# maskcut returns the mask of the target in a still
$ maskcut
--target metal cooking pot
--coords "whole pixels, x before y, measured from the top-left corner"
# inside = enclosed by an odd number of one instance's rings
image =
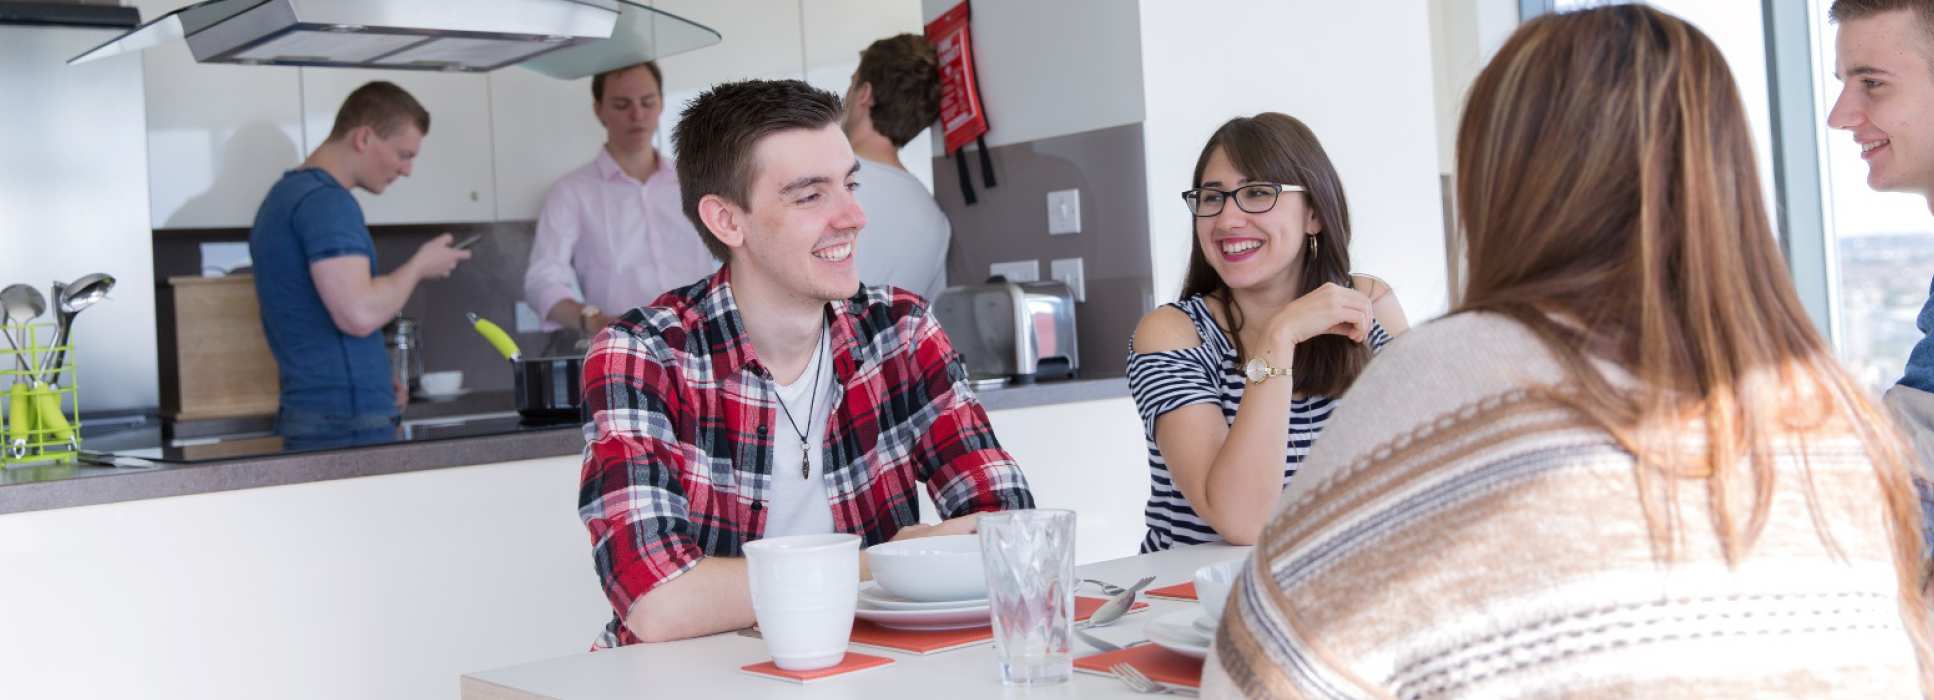
[[[514,376],[514,405],[519,414],[527,419],[547,421],[576,421],[580,415],[582,358],[573,356],[511,359],[510,363]]]
[[[582,358],[575,356],[524,358],[513,339],[497,325],[471,312],[465,315],[478,333],[506,358],[513,372],[514,405],[520,415],[531,422],[570,422],[578,420],[580,415]]]

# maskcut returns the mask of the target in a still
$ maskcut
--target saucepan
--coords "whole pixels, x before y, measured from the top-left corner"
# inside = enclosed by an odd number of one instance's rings
[[[582,357],[568,356],[525,358],[512,338],[496,324],[473,313],[466,313],[474,329],[508,360],[513,376],[514,402],[517,412],[529,422],[571,422],[580,418]]]

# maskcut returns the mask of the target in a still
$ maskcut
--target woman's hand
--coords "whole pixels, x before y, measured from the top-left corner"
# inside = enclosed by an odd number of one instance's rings
[[[1266,337],[1275,350],[1288,350],[1298,343],[1320,335],[1329,334],[1343,335],[1358,343],[1365,342],[1372,326],[1372,303],[1368,296],[1354,289],[1331,283],[1326,284],[1291,302],[1269,320],[1265,328]]]

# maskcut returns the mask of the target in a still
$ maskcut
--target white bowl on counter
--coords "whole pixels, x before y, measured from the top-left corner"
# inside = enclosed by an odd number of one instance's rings
[[[419,384],[423,393],[430,396],[447,396],[457,394],[462,390],[463,372],[459,370],[425,372],[419,379]]]
[[[867,549],[868,563],[873,578],[889,593],[908,600],[924,602],[961,601],[985,598],[987,591],[979,538],[976,534],[919,538],[879,544]]]

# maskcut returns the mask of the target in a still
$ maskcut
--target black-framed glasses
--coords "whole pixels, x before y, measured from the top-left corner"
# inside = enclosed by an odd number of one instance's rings
[[[1191,213],[1196,217],[1205,218],[1217,216],[1223,211],[1225,202],[1233,195],[1237,206],[1241,211],[1253,214],[1267,213],[1275,206],[1282,192],[1306,192],[1304,186],[1276,183],[1253,183],[1231,190],[1201,187],[1183,191],[1181,195]]]

